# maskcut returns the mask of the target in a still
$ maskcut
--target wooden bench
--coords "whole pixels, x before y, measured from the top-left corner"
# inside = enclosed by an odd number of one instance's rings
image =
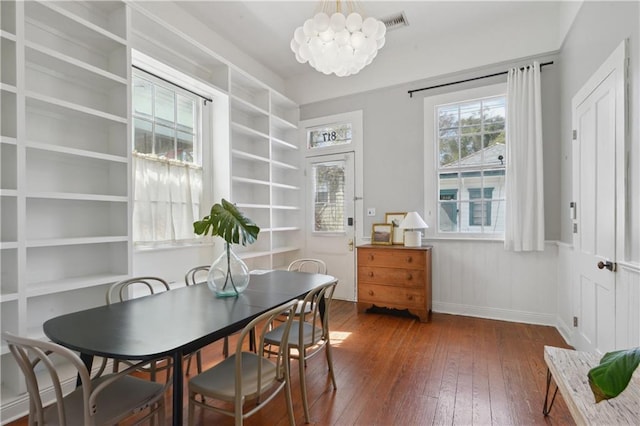
[[[587,372],[599,363],[601,356],[597,354],[545,346],[544,351],[544,358],[548,368],[547,388],[543,412],[545,416],[549,414],[555,398],[555,393],[559,389],[566,403],[573,418],[578,425],[624,425],[629,424],[640,425],[640,367],[636,370],[629,385],[618,397],[596,403],[588,382]],[[552,376],[557,386],[552,399],[549,404],[550,385]]]

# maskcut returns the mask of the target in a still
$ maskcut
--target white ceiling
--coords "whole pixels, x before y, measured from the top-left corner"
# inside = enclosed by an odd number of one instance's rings
[[[320,1],[181,1],[177,2],[184,10],[282,78],[289,96],[301,104],[352,93],[457,72],[463,70],[558,50],[580,6],[580,1],[359,1],[360,10],[366,15],[382,19],[400,12],[405,13],[409,26],[388,32],[385,45],[371,64],[357,75],[349,77],[326,76],[303,64],[297,62],[289,46],[294,30],[317,12],[320,7]]]

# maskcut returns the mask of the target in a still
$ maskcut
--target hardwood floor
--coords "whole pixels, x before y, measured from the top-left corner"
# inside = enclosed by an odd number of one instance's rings
[[[545,389],[546,367],[543,358],[543,345],[568,347],[555,328],[433,313],[431,323],[423,323],[406,316],[375,313],[357,314],[356,304],[335,300],[332,305],[331,329],[335,371],[338,389],[333,391],[326,369],[326,361],[323,355],[312,358],[307,365],[307,381],[312,424],[327,425],[570,425],[574,423],[562,398],[559,394],[550,416],[545,418],[542,413]],[[247,421],[245,425],[288,425],[284,397],[280,395]],[[304,424],[296,362],[292,366],[292,385],[296,423]],[[232,418],[196,410],[196,425],[233,425]],[[222,345],[220,341],[206,348],[203,354],[205,367],[220,361]],[[23,419],[10,426],[27,425]],[[170,396],[166,403],[170,410]],[[185,404],[185,426],[187,413]]]

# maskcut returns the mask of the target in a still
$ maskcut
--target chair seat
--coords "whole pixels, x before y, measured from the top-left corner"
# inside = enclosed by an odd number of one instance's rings
[[[236,392],[235,385],[235,370],[236,354],[232,355],[210,369],[192,378],[189,383],[190,391],[206,395],[224,401],[234,401]],[[242,352],[242,385],[243,393],[247,399],[255,398],[258,394],[263,393],[273,386],[273,381],[276,376],[276,363],[250,352]],[[258,392],[257,374],[259,363],[262,359],[262,382],[267,384],[262,386],[262,390]]]
[[[307,322],[302,323],[303,330],[304,346],[305,348],[317,344],[313,340],[314,330],[315,328],[315,337],[322,336],[322,329]],[[265,334],[265,343],[274,345],[278,345],[282,341],[282,337],[285,327],[279,326]],[[294,320],[291,326],[291,329],[288,338],[289,347],[294,348],[298,348],[299,344],[299,335],[300,321]]]
[[[165,385],[131,376],[125,376],[106,387],[99,395],[96,401],[98,409],[95,416],[95,425],[112,425],[129,416],[132,411],[141,410],[154,401],[163,396]],[[78,387],[64,398],[64,404],[69,426],[77,425],[83,426],[83,387]],[[46,425],[59,425],[55,404],[46,408],[44,415]],[[92,381],[94,388],[112,375],[106,375]],[[130,395],[124,399],[122,395]]]

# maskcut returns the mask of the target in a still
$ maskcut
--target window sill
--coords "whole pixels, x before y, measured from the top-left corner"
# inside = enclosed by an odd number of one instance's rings
[[[186,241],[184,242],[158,243],[154,244],[135,244],[133,249],[134,253],[143,253],[159,251],[177,250],[194,248],[211,247],[215,245],[215,241]]]
[[[489,242],[504,243],[504,236],[470,236],[456,235],[454,236],[431,236],[423,238],[423,241],[455,241],[478,242]]]

